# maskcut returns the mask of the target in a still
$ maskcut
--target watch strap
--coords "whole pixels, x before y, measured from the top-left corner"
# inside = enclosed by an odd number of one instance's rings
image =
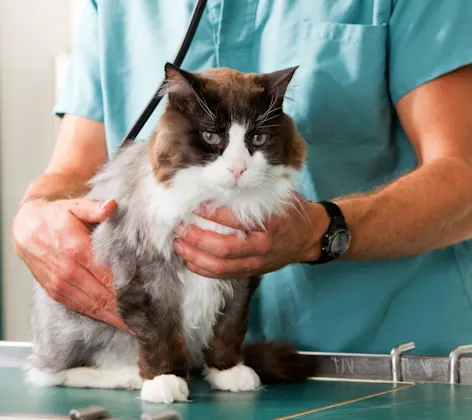
[[[309,264],[313,265],[324,264],[331,261],[336,259],[337,257],[330,254],[327,248],[329,245],[330,240],[330,236],[338,229],[344,229],[349,230],[343,214],[340,208],[335,203],[328,201],[319,201],[318,204],[322,205],[325,209],[330,219],[330,223],[327,231],[322,239],[321,246],[321,254],[318,260],[310,261]]]
[[[328,201],[319,201],[318,204],[322,205],[325,209],[333,224],[333,222],[340,225],[340,227],[347,228],[347,226],[342,212],[340,208],[335,203]]]

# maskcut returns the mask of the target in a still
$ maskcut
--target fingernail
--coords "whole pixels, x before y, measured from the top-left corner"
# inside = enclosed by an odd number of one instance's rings
[[[209,203],[204,202],[203,204],[202,202],[194,212],[194,214],[199,215],[206,212],[207,211],[209,207]]]
[[[101,210],[104,210],[107,206],[112,200],[107,200],[109,201],[106,201],[99,206],[100,211]]]
[[[128,328],[128,333],[134,336],[136,336],[136,333],[133,331],[129,329]]]
[[[177,235],[181,237],[184,236],[185,230],[183,226],[181,225],[183,224],[179,224],[174,230],[174,231]]]
[[[183,246],[177,241],[175,241],[174,244],[174,249],[178,255],[182,255],[183,253]]]

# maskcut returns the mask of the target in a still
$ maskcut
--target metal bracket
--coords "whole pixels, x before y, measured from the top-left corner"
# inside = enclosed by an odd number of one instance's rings
[[[395,347],[391,350],[391,354],[392,382],[402,382],[401,361],[401,355],[405,352],[411,350],[415,348],[414,342],[407,342],[409,343],[402,344]]]
[[[459,364],[460,358],[464,355],[472,353],[472,345],[464,345],[456,348],[450,353],[449,358],[449,380],[450,384],[454,384],[459,383]]]
[[[108,410],[103,407],[99,406],[91,406],[86,408],[80,409],[74,409],[70,410],[69,415],[71,420],[95,420],[110,419],[111,415]]]
[[[140,418],[140,420],[180,420],[181,418],[180,414],[177,412],[173,410],[166,410],[162,411],[149,413],[143,413]]]
[[[91,406],[86,408],[80,409],[74,409],[70,411],[69,415],[70,420],[101,420],[105,419],[112,420],[118,420],[116,419],[112,419],[112,417],[108,410],[103,407],[99,406]],[[173,410],[164,410],[156,412],[144,413],[140,416],[140,420],[181,420],[181,417],[179,413]]]

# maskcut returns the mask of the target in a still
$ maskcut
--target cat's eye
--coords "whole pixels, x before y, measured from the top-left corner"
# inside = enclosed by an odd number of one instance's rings
[[[252,143],[256,146],[260,146],[264,144],[267,140],[268,136],[268,134],[255,134],[252,139]]]
[[[202,137],[205,142],[211,145],[217,145],[221,143],[221,139],[219,135],[215,133],[209,132],[202,132]]]

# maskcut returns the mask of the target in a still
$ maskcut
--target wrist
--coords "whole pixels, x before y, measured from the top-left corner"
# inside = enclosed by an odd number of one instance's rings
[[[319,259],[321,254],[321,245],[322,239],[329,227],[330,219],[323,206],[315,202],[311,202],[307,201],[305,207],[306,213],[310,222],[310,227],[306,229],[307,237],[305,241],[305,246],[301,254],[301,262],[315,261]]]
[[[75,175],[66,173],[48,173],[41,176],[32,183],[27,190],[20,204],[20,207],[27,202],[36,201],[42,201],[46,202],[55,201],[63,199],[77,198],[85,195],[90,190],[86,180]]]

